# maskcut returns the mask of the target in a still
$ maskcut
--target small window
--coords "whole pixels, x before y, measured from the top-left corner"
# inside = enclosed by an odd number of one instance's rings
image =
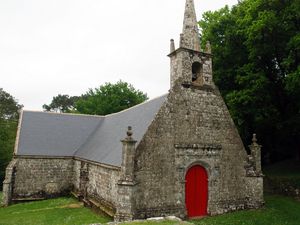
[[[194,62],[192,65],[192,80],[193,82],[198,80],[199,82],[198,78],[200,78],[202,74],[201,75],[202,71],[202,65],[198,62]]]

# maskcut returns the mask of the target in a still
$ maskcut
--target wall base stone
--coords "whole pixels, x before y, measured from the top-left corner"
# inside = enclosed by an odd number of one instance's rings
[[[16,161],[14,158],[9,164],[6,169],[6,174],[5,179],[3,183],[3,205],[6,206],[10,205],[12,202],[12,198],[14,185],[15,177],[15,167]]]

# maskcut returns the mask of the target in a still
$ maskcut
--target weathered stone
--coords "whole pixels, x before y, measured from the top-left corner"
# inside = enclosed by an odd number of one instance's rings
[[[263,206],[263,178],[260,161],[260,147],[254,138],[251,146],[251,155],[247,155],[246,151],[236,128],[218,89],[213,81],[211,48],[208,42],[205,52],[201,52],[193,0],[186,0],[186,7],[183,33],[180,40],[180,46],[176,51],[174,43],[171,43],[171,87],[168,96],[140,141],[137,145],[131,128],[127,131],[127,135],[122,142],[122,163],[120,167],[73,157],[62,157],[16,156],[7,168],[4,186],[4,202],[7,206],[12,200],[54,197],[72,191],[88,206],[95,206],[106,212],[118,221],[141,219],[157,217],[175,216],[179,218],[185,218],[189,215],[186,203],[186,173],[196,165],[206,170],[205,182],[208,182],[207,210],[204,214],[213,215],[249,208],[257,208]]]
[[[11,204],[12,200],[13,191],[15,180],[15,168],[16,160],[13,159],[9,164],[6,169],[6,174],[5,179],[3,182],[3,198],[2,202],[4,206],[7,206]]]
[[[103,211],[112,216],[116,213],[116,205],[118,202],[117,195],[118,197],[118,186],[117,184],[120,179],[120,168],[111,167],[95,163],[85,161],[79,160],[75,160],[73,169],[74,175],[73,183],[75,192],[77,192],[87,201],[91,200],[99,203],[98,207]]]
[[[131,128],[129,125],[127,133],[127,137],[122,141],[123,146],[122,153],[122,160],[120,180],[118,182],[118,200],[116,205],[117,211],[114,217],[115,221],[129,221],[133,220],[134,216],[135,208],[135,188],[136,184],[134,174],[134,167],[135,149],[135,145],[137,141],[132,138],[133,133]]]

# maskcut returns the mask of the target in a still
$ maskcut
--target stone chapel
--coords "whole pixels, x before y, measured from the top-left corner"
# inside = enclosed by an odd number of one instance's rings
[[[221,214],[232,211],[259,207],[263,205],[263,177],[261,169],[260,148],[254,134],[253,143],[249,146],[251,154],[247,154],[238,132],[217,87],[213,82],[212,55],[209,43],[201,50],[198,28],[193,0],[186,0],[183,28],[178,49],[171,39],[171,51],[169,55],[171,63],[170,84],[169,93],[121,112],[105,116],[97,116],[26,111],[21,112],[13,159],[6,169],[6,176],[3,186],[5,205],[25,200],[39,200],[72,193],[87,204],[101,209],[118,221],[173,215],[182,218]]]

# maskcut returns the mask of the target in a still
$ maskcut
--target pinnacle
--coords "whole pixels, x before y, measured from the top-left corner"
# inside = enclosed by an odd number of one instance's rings
[[[193,0],[186,0],[186,4],[185,9],[183,27],[183,33],[181,43],[181,47],[183,47],[194,50],[199,51],[200,51],[200,42],[198,26],[195,9],[194,2]]]

